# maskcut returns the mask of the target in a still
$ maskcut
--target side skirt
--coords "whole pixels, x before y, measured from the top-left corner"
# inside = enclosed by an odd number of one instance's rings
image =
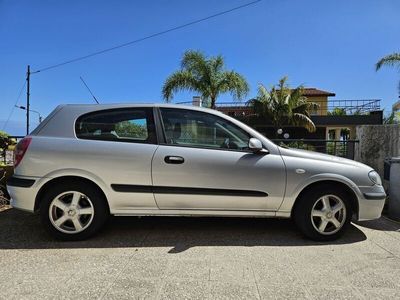
[[[252,217],[285,218],[290,218],[290,212],[262,211],[232,211],[222,210],[218,211],[200,210],[156,210],[116,210],[112,212],[113,215],[118,216],[173,216],[196,217]]]

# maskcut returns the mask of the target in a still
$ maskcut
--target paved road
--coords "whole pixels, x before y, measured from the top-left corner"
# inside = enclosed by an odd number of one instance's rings
[[[102,233],[89,241],[69,243],[54,241],[41,229],[38,216],[12,210],[0,212],[0,274],[1,282],[0,299],[48,298],[103,299],[143,298],[156,299],[269,299],[400,299],[400,225],[384,219],[352,226],[349,232],[339,241],[328,244],[315,243],[302,238],[290,220],[218,218],[113,218]]]

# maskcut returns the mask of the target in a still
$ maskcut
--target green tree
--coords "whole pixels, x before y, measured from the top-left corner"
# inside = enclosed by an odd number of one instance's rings
[[[393,53],[382,58],[377,62],[375,66],[377,71],[383,66],[398,67],[396,68],[400,69],[400,53]],[[400,81],[398,87],[400,93]]]
[[[146,138],[148,133],[147,132],[147,127],[144,123],[143,125],[137,124],[127,121],[124,121],[117,123],[115,127],[115,132],[121,137],[142,138]]]
[[[181,69],[175,72],[168,77],[163,85],[162,92],[165,101],[169,102],[177,91],[187,90],[199,93],[205,101],[209,102],[211,108],[215,108],[216,101],[219,95],[228,92],[233,96],[234,100],[240,100],[247,95],[249,88],[245,78],[237,72],[225,69],[224,58],[220,55],[213,57],[206,57],[202,52],[190,50],[184,53],[181,62]]]
[[[303,94],[304,90],[302,86],[300,86],[292,90],[287,83],[287,77],[283,77],[279,82],[280,83],[269,90],[260,84],[258,88],[258,94],[256,98],[249,101],[248,103],[257,115],[271,121],[276,130],[280,128],[284,125],[291,125],[305,128],[310,132],[314,132],[316,129],[315,125],[310,117],[310,111],[315,111],[319,107],[317,103],[309,102]]]
[[[333,111],[328,112],[328,115],[337,116],[343,116],[347,114],[345,109],[343,108],[342,108],[337,107],[332,110]]]
[[[8,142],[8,137],[9,135],[5,132],[0,130],[0,147],[1,151],[5,150],[6,146],[7,148]]]
[[[397,124],[399,122],[400,118],[400,112],[398,112],[392,111],[391,114],[383,118],[383,123],[386,124]]]
[[[6,138],[10,135],[5,132],[6,131],[1,131],[0,129],[0,138]]]

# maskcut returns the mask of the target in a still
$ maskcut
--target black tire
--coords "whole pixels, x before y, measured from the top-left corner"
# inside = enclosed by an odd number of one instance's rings
[[[84,240],[94,235],[100,230],[107,220],[110,214],[107,202],[102,192],[95,186],[83,182],[73,181],[69,181],[64,183],[59,183],[49,189],[41,200],[40,205],[40,214],[42,223],[51,236],[57,239],[67,241],[71,241]],[[68,193],[70,191],[75,191],[87,196],[91,203],[93,211],[94,211],[93,216],[89,224],[82,231],[75,233],[66,233],[57,229],[50,218],[50,207],[54,199],[58,196],[64,193]]]
[[[306,237],[315,241],[330,241],[335,240],[344,234],[350,223],[352,216],[352,211],[351,200],[345,190],[341,189],[340,186],[328,185],[321,185],[307,191],[300,195],[295,204],[292,216],[296,224],[300,230]],[[323,234],[316,228],[319,220],[322,224],[322,217],[311,217],[312,209],[313,211],[315,205],[322,205],[320,198],[331,194],[330,201],[337,201],[336,197],[340,199],[345,208],[345,213],[341,212],[341,226],[339,229],[335,228],[333,223],[328,222],[328,224],[332,230]],[[334,215],[335,220],[338,215],[338,213]]]

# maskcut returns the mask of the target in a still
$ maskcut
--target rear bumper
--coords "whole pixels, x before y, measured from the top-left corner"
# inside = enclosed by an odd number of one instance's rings
[[[7,181],[7,186],[20,187],[30,187],[35,183],[35,179],[22,178],[14,176],[11,176]]]
[[[386,194],[383,187],[375,185],[370,187],[360,187],[363,197],[359,199],[359,203],[358,220],[361,221],[376,219],[380,218],[382,213],[383,208],[385,204],[386,198]]]
[[[39,188],[36,183],[37,183],[39,178],[28,177],[12,176],[7,182],[7,189],[9,194],[11,198],[10,202],[11,206],[17,209],[26,210],[24,211],[34,212],[35,204],[35,199]]]

